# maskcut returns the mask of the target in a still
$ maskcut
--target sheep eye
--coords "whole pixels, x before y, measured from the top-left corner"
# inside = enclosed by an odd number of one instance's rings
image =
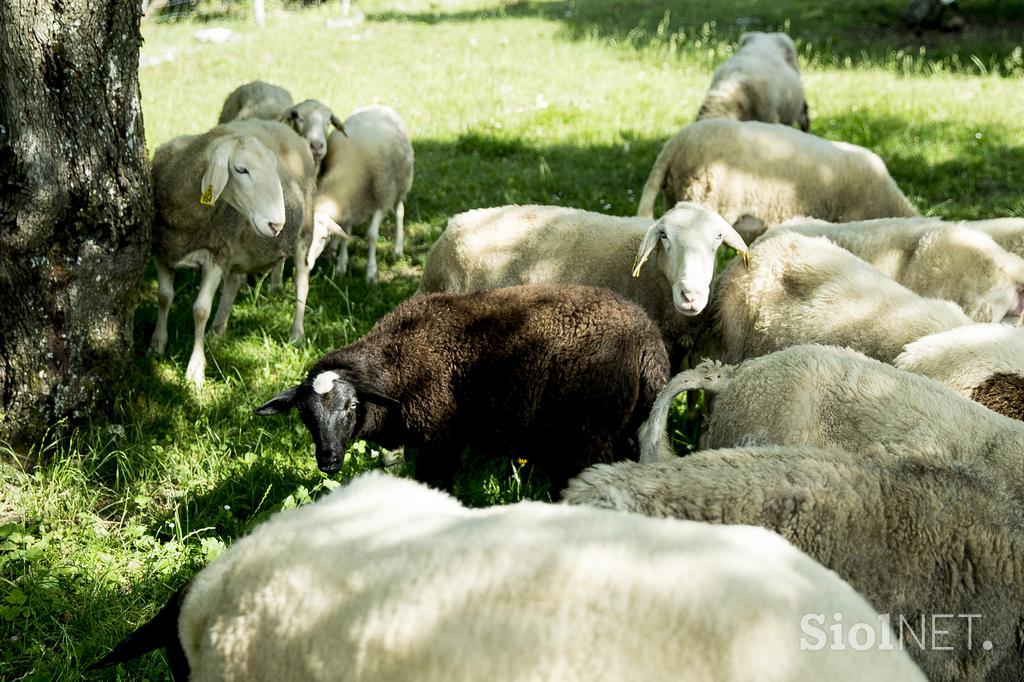
[[[723,240],[723,236],[722,234],[718,234],[716,239],[720,242],[721,241]]]
[[[667,240],[667,236],[666,232],[662,230],[662,231],[659,232],[659,238],[665,240]]]
[[[238,174],[247,175],[249,174],[249,172],[246,168],[240,167],[235,167],[234,169]]]

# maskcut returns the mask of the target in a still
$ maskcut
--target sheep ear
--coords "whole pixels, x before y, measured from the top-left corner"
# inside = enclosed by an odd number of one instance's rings
[[[641,269],[659,242],[659,237],[662,227],[662,221],[659,220],[650,227],[644,236],[637,253],[632,272],[632,277],[638,277]]]
[[[261,416],[269,416],[279,414],[291,410],[296,404],[300,386],[294,386],[279,393],[262,405],[254,410],[254,414]]]
[[[237,139],[233,137],[228,137],[214,143],[208,151],[207,156],[207,166],[201,181],[201,191],[200,204],[212,206],[216,202],[227,184],[229,177],[229,167],[230,157],[237,143]]]
[[[799,128],[804,132],[810,132],[811,125],[809,113],[809,106],[805,100],[799,119]]]
[[[723,242],[740,253],[745,267],[749,269],[749,251],[743,239],[733,227],[726,224],[722,226],[723,238]]]
[[[349,137],[345,129],[342,121],[336,115],[332,113],[330,119],[330,123],[346,137]]]

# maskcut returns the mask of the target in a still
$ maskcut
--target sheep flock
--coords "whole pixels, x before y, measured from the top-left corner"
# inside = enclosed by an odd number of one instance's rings
[[[874,151],[814,134],[794,40],[784,33],[750,32],[712,76],[706,100],[650,163],[635,216],[614,216],[555,205],[468,206],[451,217],[425,257],[419,289],[360,338],[335,350],[253,403],[253,428],[302,421],[323,473],[343,472],[350,442],[362,438],[414,461],[414,481],[383,472],[364,473],[312,504],[273,515],[198,573],[153,616],[92,666],[103,669],[163,648],[176,680],[757,680],[787,682],[822,680],[1024,680],[1024,221],[1008,217],[954,222],[920,215]],[[368,264],[358,275],[377,287],[377,239],[388,215],[394,215],[394,256],[402,260],[406,196],[434,191],[414,184],[415,144],[397,106],[370,105],[344,115],[318,99],[297,100],[281,85],[254,80],[227,94],[219,121],[205,132],[173,138],[152,155],[158,309],[149,352],[165,353],[176,268],[201,270],[187,380],[201,394],[206,366],[205,333],[215,294],[221,292],[211,331],[224,335],[233,302],[249,276],[267,273],[276,292],[288,261],[296,298],[290,342],[303,342],[310,277],[350,278],[349,243],[364,224]],[[501,462],[528,463],[550,482],[551,499],[469,510],[449,495],[467,449]],[[680,394],[708,406],[698,452],[675,452],[667,420]],[[317,269],[316,260],[330,246],[334,264]]]

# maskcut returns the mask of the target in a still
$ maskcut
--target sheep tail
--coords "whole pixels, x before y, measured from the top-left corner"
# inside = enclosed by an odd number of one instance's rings
[[[670,460],[675,457],[667,432],[667,421],[668,413],[677,395],[685,391],[701,389],[716,393],[725,389],[731,382],[735,367],[731,365],[723,365],[719,362],[707,360],[693,369],[681,372],[671,379],[655,400],[652,406],[650,416],[641,426],[638,433],[640,441],[640,463]]]
[[[659,154],[643,188],[637,211],[637,215],[641,217],[653,218],[655,203],[658,195],[662,190],[668,167],[673,156],[674,146],[670,144],[666,144]]]

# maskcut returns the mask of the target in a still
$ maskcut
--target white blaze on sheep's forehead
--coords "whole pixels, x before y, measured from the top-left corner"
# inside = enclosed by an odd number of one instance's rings
[[[326,371],[316,376],[312,383],[314,391],[319,394],[324,394],[328,393],[332,390],[334,381],[341,377],[334,371]]]

